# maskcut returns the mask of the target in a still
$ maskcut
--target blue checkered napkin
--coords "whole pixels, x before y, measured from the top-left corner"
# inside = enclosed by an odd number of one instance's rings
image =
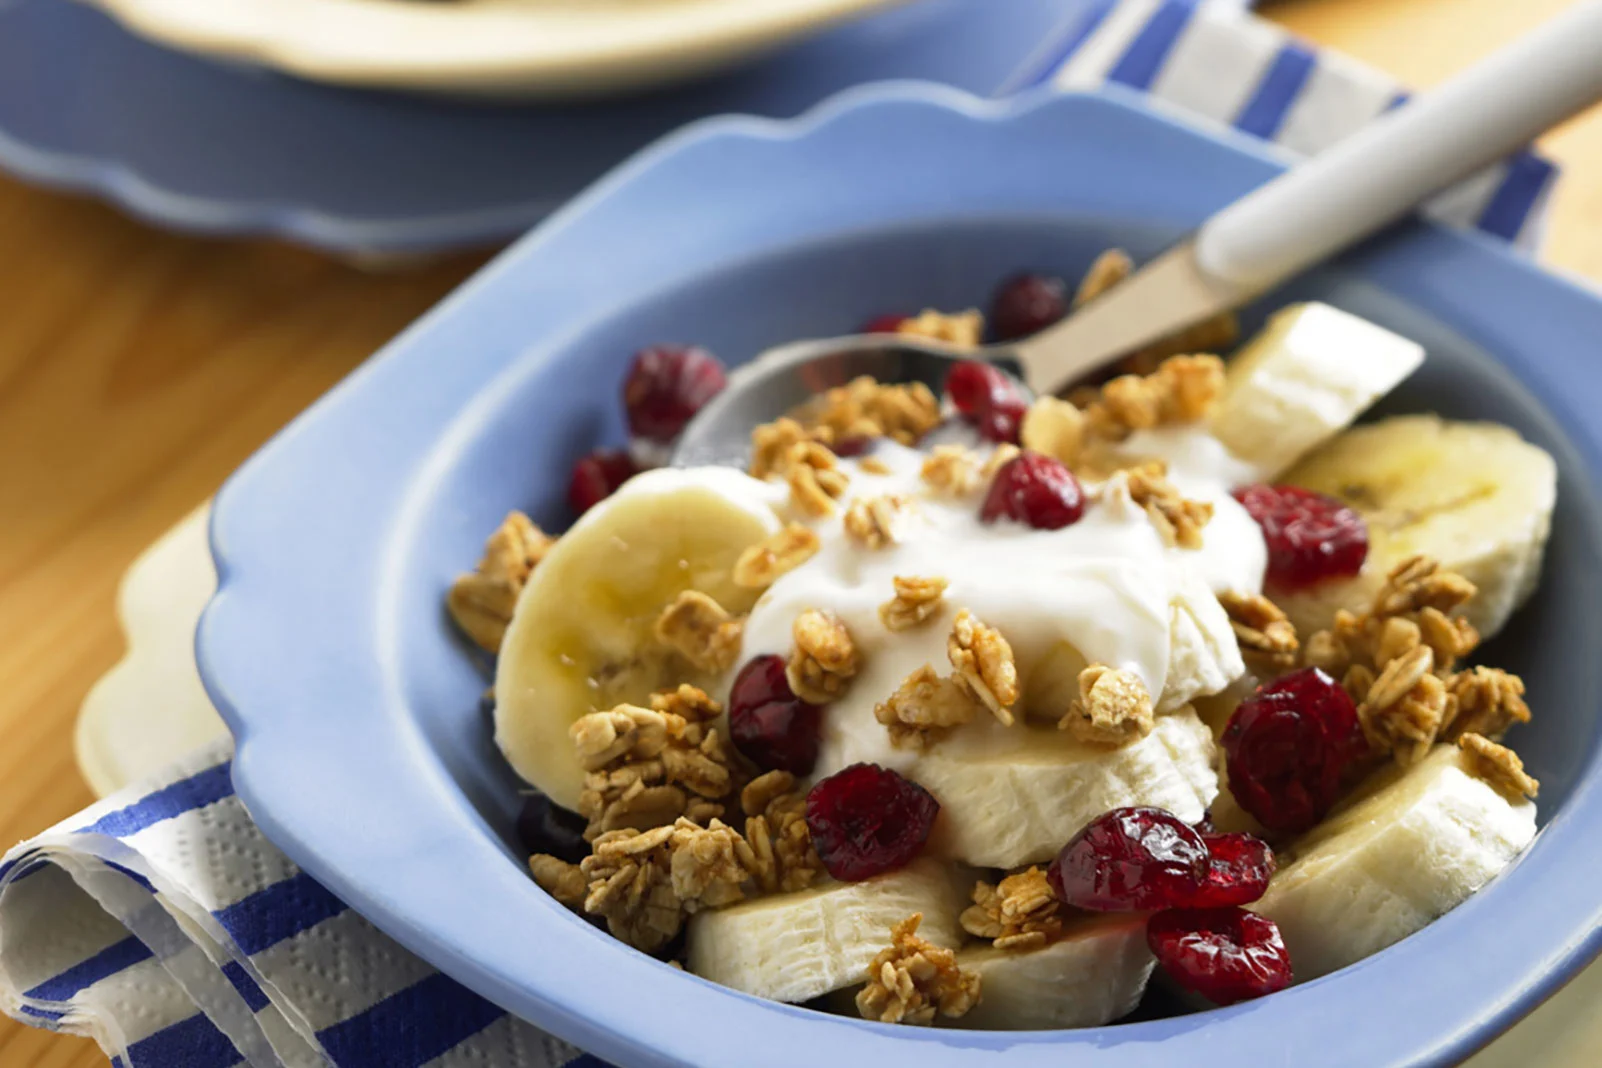
[[[401,949],[299,870],[263,838],[232,791],[228,747],[213,747],[170,769],[160,781],[124,793],[14,849],[0,863],[0,1009],[28,1024],[93,1036],[121,1068],[221,1068],[241,1063],[264,1068],[410,1068],[420,1065],[539,1068],[606,1068],[602,1063],[516,1020]],[[1021,72],[1015,87],[1119,84],[1203,120],[1225,123],[1296,154],[1316,153],[1406,97],[1388,78],[1339,56],[1312,49],[1245,13],[1239,0],[1087,0],[1086,17],[1073,19]],[[1539,157],[1524,152],[1445,193],[1428,208],[1435,216],[1531,247],[1555,171]]]
[[[1089,0],[1085,13],[1068,21],[1054,40],[1046,42],[1008,88],[1013,91],[1047,84],[1062,88],[1092,88],[1110,84],[1148,95],[1149,99],[1195,119],[1222,124],[1279,146],[1294,158],[1314,154],[1351,134],[1376,116],[1407,101],[1408,94],[1387,75],[1340,54],[1316,48],[1244,10],[1237,0]],[[1437,196],[1424,210],[1436,220],[1476,229],[1529,251],[1537,248],[1542,234],[1546,204],[1557,173],[1553,164],[1526,150],[1473,176]]]
[[[523,1023],[447,978],[389,940],[288,861],[257,831],[231,787],[230,748],[224,743],[194,755],[157,781],[107,800],[11,851],[0,864],[0,1008],[25,1023],[94,1037],[119,1068],[225,1068],[232,1065],[353,1068],[601,1066],[599,1062]]]

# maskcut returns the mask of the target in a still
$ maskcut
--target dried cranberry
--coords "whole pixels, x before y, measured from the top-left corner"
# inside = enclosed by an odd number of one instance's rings
[[[1246,905],[1262,897],[1276,868],[1274,855],[1267,843],[1253,835],[1241,833],[1217,834],[1203,833],[1202,838],[1209,852],[1209,868],[1202,886],[1189,905],[1196,908],[1214,908]]]
[[[981,519],[988,523],[1004,517],[1037,529],[1054,530],[1071,525],[1082,517],[1085,505],[1083,492],[1075,476],[1057,460],[1037,453],[1024,452],[1001,467],[994,477],[981,510]]]
[[[864,435],[850,435],[841,438],[833,443],[831,449],[837,457],[848,458],[853,458],[862,456],[872,451],[877,439]]]
[[[528,854],[542,853],[551,854],[576,865],[591,853],[591,846],[582,836],[588,822],[585,818],[557,806],[544,794],[537,793],[526,796],[517,821],[517,833],[523,847]]]
[[[1208,870],[1209,856],[1206,845],[1194,830],[1167,810],[1147,807],[1124,807],[1107,812],[1083,828],[1060,852],[1047,872],[1055,896],[1069,906],[1095,911],[1143,911],[1190,904],[1202,885]]]
[[[820,708],[802,700],[793,693],[787,681],[785,659],[777,654],[755,657],[740,669],[731,689],[728,708],[730,737],[737,749],[764,770],[780,769],[799,775],[810,774],[817,759],[821,727]]]
[[[721,363],[704,348],[682,345],[657,345],[640,350],[634,357],[623,386],[623,402],[630,431],[633,436],[661,443],[671,442],[695,414],[726,386],[726,377]]]
[[[1338,798],[1348,766],[1367,751],[1352,699],[1336,681],[1317,668],[1308,667],[1263,685],[1236,708],[1222,736],[1230,789],[1243,808],[1270,830],[1286,832],[1302,831],[1320,820]]]
[[[594,451],[577,461],[572,470],[568,490],[568,502],[575,515],[582,515],[596,504],[608,497],[639,470],[634,460],[623,450],[602,450]]]
[[[885,314],[874,317],[862,325],[859,332],[863,334],[891,334],[898,333],[901,325],[908,320],[906,316],[898,314]]]
[[[998,443],[1018,443],[1022,419],[1028,410],[1028,400],[1013,379],[1000,369],[981,361],[969,360],[958,363],[948,375],[944,388],[958,412],[974,425],[984,439]]]
[[[814,784],[807,796],[805,818],[820,859],[831,876],[844,881],[860,881],[907,864],[916,856],[928,837],[940,807],[935,798],[922,787],[887,768],[860,762]]]
[[[1336,499],[1295,486],[1253,485],[1235,490],[1233,495],[1261,527],[1268,552],[1267,583],[1283,589],[1303,588],[1329,578],[1354,576],[1360,571],[1368,552],[1368,534],[1365,522],[1359,514]]]
[[[1069,289],[1065,281],[1057,277],[1035,274],[1020,274],[1006,281],[994,295],[990,315],[992,336],[1001,341],[1018,339],[1038,332],[1062,319],[1070,309]]]
[[[1148,945],[1160,965],[1174,982],[1221,1006],[1274,993],[1290,985],[1293,977],[1290,957],[1276,924],[1270,919],[1239,908],[1169,909],[1150,917],[1147,928]]]

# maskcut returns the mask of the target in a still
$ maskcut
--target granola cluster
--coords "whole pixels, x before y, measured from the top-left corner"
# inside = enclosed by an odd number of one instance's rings
[[[1239,324],[1233,312],[1223,312],[1133,352],[1119,361],[1119,367],[1128,374],[1148,374],[1165,359],[1176,354],[1200,352],[1215,352],[1233,346],[1239,336]],[[1092,264],[1082,279],[1074,299],[1075,308],[1113,288],[1133,272],[1134,264],[1129,255],[1121,249],[1114,248],[1103,252]]]
[[[879,606],[879,616],[886,629],[895,632],[910,630],[923,624],[942,610],[948,583],[942,578],[911,576],[894,576],[892,581],[895,597]]]
[[[1023,447],[1052,457],[1089,479],[1100,480],[1117,471],[1143,465],[1141,460],[1125,456],[1118,448],[1136,430],[1198,422],[1208,416],[1223,393],[1224,363],[1213,355],[1180,355],[1168,357],[1147,375],[1125,374],[1075,395],[1074,403],[1044,396],[1034,402],[1020,427]]]
[[[783,529],[745,550],[737,560],[732,573],[734,584],[747,589],[763,589],[816,554],[820,547],[820,538],[812,530],[798,523],[790,523]]]
[[[1213,515],[1213,504],[1184,498],[1167,478],[1164,465],[1148,462],[1123,472],[1123,476],[1132,502],[1142,508],[1166,545],[1188,549],[1199,549],[1203,546],[1202,531]]]
[[[1091,664],[1081,671],[1078,677],[1079,696],[1059,723],[1059,727],[1079,741],[1091,744],[1121,747],[1144,738],[1154,727],[1153,699],[1139,676],[1129,671],[1102,664]]]
[[[721,712],[721,706],[696,687],[682,684],[676,691],[652,695],[650,710],[627,704],[581,717],[569,730],[577,756],[586,773],[578,810],[589,822],[584,837],[593,841],[606,832],[627,828],[642,830],[670,824],[682,816],[701,823],[724,813],[724,801],[736,790],[742,776],[736,756],[712,723]]]
[[[975,309],[954,313],[944,313],[931,309],[926,309],[917,316],[905,318],[897,327],[897,334],[926,338],[965,348],[976,348],[982,343],[984,324],[983,314]]]
[[[1369,743],[1378,754],[1390,753],[1404,767],[1420,760],[1437,740],[1453,741],[1470,732],[1496,738],[1513,723],[1529,721],[1522,680],[1498,669],[1479,667],[1457,671],[1458,662],[1478,645],[1479,635],[1467,620],[1449,615],[1475,595],[1474,584],[1425,557],[1416,555],[1392,569],[1367,613],[1337,612],[1332,629],[1312,634],[1303,650],[1306,662],[1339,678],[1358,705],[1359,718]]]
[[[844,496],[849,483],[833,452],[820,442],[810,441],[792,445],[783,473],[790,490],[790,502],[802,514],[815,518],[833,515],[836,510],[836,501]]]
[[[940,445],[933,448],[923,462],[921,469],[921,479],[937,494],[949,497],[963,497],[976,491],[982,483],[981,466],[977,458],[970,450],[958,445]]]
[[[591,855],[577,866],[547,854],[534,854],[528,863],[536,882],[563,903],[605,919],[613,935],[647,952],[655,952],[677,935],[685,918],[703,909],[723,907],[755,894],[798,891],[811,885],[823,872],[805,820],[805,795],[789,772],[769,772],[741,785],[741,773],[707,724],[720,708],[691,686],[676,691],[653,696],[651,711],[628,706],[582,718],[572,731],[576,749],[588,772],[580,811],[590,818]],[[745,817],[744,833],[719,819],[736,798]]]
[[[1525,772],[1520,758],[1512,750],[1477,733],[1465,732],[1458,739],[1458,745],[1465,755],[1465,766],[1471,773],[1484,780],[1511,802],[1516,803],[1537,797],[1539,782]]]
[[[826,391],[789,415],[753,430],[750,474],[763,479],[789,465],[784,458],[797,443],[810,442],[827,447],[848,439],[888,437],[904,445],[912,445],[941,421],[939,398],[924,384],[884,384],[865,376]]]
[[[874,711],[876,719],[887,727],[893,746],[925,749],[948,736],[953,729],[972,721],[982,708],[972,691],[958,678],[941,676],[927,663],[905,679],[885,701],[876,704]]]
[[[792,691],[803,700],[813,704],[828,704],[838,699],[860,666],[855,644],[845,624],[832,613],[809,608],[798,615],[792,627],[795,649],[787,666],[786,676]]]
[[[947,644],[948,656],[956,677],[1004,725],[1011,726],[1014,721],[1012,710],[1020,695],[1017,669],[1011,646],[998,630],[985,624],[965,608],[957,613]]]
[[[929,1025],[937,1014],[950,1018],[961,1017],[980,1001],[980,976],[960,968],[952,950],[934,944],[916,935],[923,914],[915,913],[892,928],[890,946],[880,952],[869,965],[867,985],[856,995],[857,1011],[866,1019],[889,1023]]]
[[[1006,877],[995,885],[979,880],[972,893],[973,904],[960,915],[960,922],[965,931],[976,937],[991,940],[996,948],[1022,951],[1042,948],[1061,933],[1064,919],[1061,906],[1053,894],[1044,870],[1036,865]]]
[[[513,510],[487,540],[482,557],[475,570],[456,579],[447,596],[447,608],[455,623],[480,647],[492,653],[498,652],[520,594],[530,574],[555,542],[521,512]]]
[[[744,627],[743,619],[733,617],[709,595],[696,590],[684,590],[659,616],[654,626],[654,634],[658,641],[674,649],[698,670],[714,674],[729,670],[739,653]]]
[[[1247,664],[1257,675],[1270,678],[1294,669],[1298,658],[1299,642],[1294,625],[1280,608],[1261,594],[1226,592],[1217,597],[1230,620],[1239,648]]]
[[[887,494],[879,496],[854,499],[843,517],[843,525],[847,535],[860,545],[871,550],[882,549],[896,542],[899,528],[911,508],[911,502],[905,495]]]
[[[795,777],[789,772],[774,770],[753,779],[742,791],[740,801],[746,817],[745,836],[752,853],[746,863],[750,875],[763,892],[793,892],[810,886],[823,872],[822,863],[812,843],[811,835],[805,820],[805,791],[798,788]]]

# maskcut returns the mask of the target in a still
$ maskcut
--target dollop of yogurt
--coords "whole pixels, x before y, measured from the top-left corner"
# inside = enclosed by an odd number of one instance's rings
[[[793,621],[807,608],[833,612],[850,631],[862,665],[841,699],[827,707],[816,778],[865,760],[909,773],[920,757],[915,750],[895,747],[873,710],[925,663],[944,675],[951,671],[946,645],[955,612],[962,607],[1001,632],[1014,650],[1022,693],[1016,715],[1055,719],[1066,711],[1061,683],[1088,663],[1104,663],[1136,673],[1156,700],[1169,682],[1173,604],[1183,589],[1259,591],[1267,555],[1257,525],[1228,494],[1241,467],[1210,434],[1190,432],[1149,431],[1128,443],[1131,453],[1168,461],[1172,480],[1186,495],[1215,504],[1200,550],[1168,547],[1148,518],[1115,483],[1086,486],[1092,497],[1081,520],[1060,530],[1036,530],[1009,520],[981,522],[982,491],[955,499],[937,494],[920,476],[926,453],[882,440],[872,454],[878,470],[865,470],[857,459],[840,461],[851,479],[841,512],[856,498],[898,494],[912,502],[900,518],[893,544],[870,550],[847,534],[839,515],[808,521],[820,537],[820,551],[780,578],[759,599],[746,623],[740,664],[760,654],[791,654]],[[945,579],[945,612],[916,628],[892,633],[881,621],[879,607],[893,597],[896,576]],[[983,716],[939,744],[954,756],[1016,745],[1016,730]]]

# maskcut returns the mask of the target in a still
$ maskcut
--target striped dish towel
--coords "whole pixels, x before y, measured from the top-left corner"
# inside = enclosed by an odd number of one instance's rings
[[[1351,134],[1376,116],[1406,103],[1409,93],[1382,72],[1335,52],[1314,47],[1248,12],[1239,0],[1088,0],[1086,7],[1025,63],[1006,91],[1013,92],[1046,85],[1062,89],[1093,89],[1107,84],[1143,94],[1157,106],[1209,124],[1226,126],[1273,144],[1291,159],[1314,154]],[[1467,179],[1437,196],[1424,210],[1435,220],[1476,229],[1534,252],[1544,232],[1545,208],[1558,172],[1552,163],[1526,150]]]
[[[411,1068],[421,1065],[541,1068],[605,1068],[603,1063],[512,1017],[439,973],[394,943],[299,870],[261,836],[231,788],[229,747],[222,743],[173,766],[161,779],[107,800],[11,851],[0,863],[0,1009],[28,1024],[95,1037],[119,1068],[279,1068]],[[1297,153],[1316,152],[1406,98],[1388,78],[1333,54],[1313,50],[1244,12],[1237,0],[1089,0],[1020,74],[1015,87],[1120,85],[1205,122],[1223,123]],[[1530,247],[1555,171],[1534,155],[1522,154],[1442,195],[1429,209],[1433,215]]]

